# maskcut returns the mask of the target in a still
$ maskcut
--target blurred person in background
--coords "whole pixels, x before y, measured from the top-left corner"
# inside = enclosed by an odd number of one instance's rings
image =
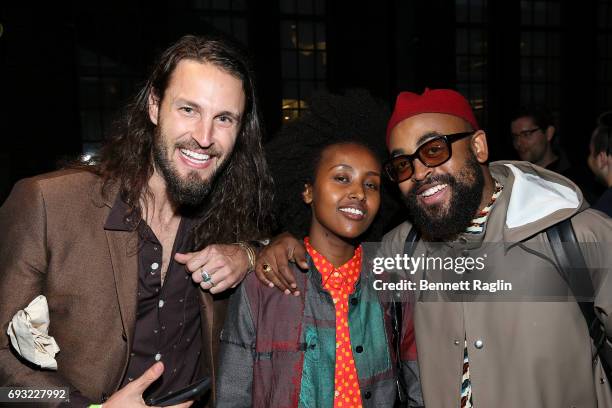
[[[511,123],[511,130],[513,145],[521,160],[530,162],[537,165],[564,175],[570,169],[570,164],[566,157],[553,147],[553,142],[555,139],[556,127],[554,126],[551,112],[547,108],[536,106],[528,106],[520,109],[514,116]]]
[[[598,120],[598,124],[591,137],[590,146],[590,153],[587,160],[589,167],[596,177],[597,180],[607,188],[598,200],[594,203],[593,208],[602,211],[612,218],[612,110],[601,114]]]
[[[520,108],[512,117],[511,126],[511,132],[513,145],[520,159],[558,173],[568,178],[578,185],[588,202],[593,202],[597,196],[597,186],[592,183],[587,171],[579,168],[571,163],[564,150],[560,147],[558,129],[555,125],[553,114],[547,107],[538,105],[529,105]]]

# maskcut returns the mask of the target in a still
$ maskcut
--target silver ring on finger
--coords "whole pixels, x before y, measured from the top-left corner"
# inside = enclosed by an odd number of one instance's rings
[[[201,278],[202,276],[202,281],[205,283],[211,282],[211,278],[212,279],[208,272],[204,269],[202,267],[201,273],[200,271]]]

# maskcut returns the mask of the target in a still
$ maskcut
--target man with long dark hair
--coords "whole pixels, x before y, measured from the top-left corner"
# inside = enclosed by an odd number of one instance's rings
[[[116,130],[92,163],[76,164],[72,168],[19,181],[0,211],[0,230],[4,231],[0,247],[0,321],[5,334],[0,341],[0,386],[48,388],[69,386],[71,403],[83,405],[104,402],[104,407],[143,406],[143,400],[169,394],[204,376],[214,377],[219,334],[225,315],[225,290],[238,284],[254,265],[254,250],[247,241],[266,235],[271,219],[266,205],[272,195],[272,184],[261,145],[261,129],[253,79],[247,60],[236,47],[222,40],[185,35],[162,54],[145,86],[127,109]],[[48,334],[33,315],[42,303],[48,306]],[[192,281],[189,271],[195,267],[199,270]],[[36,352],[29,353],[28,345],[34,344]]]

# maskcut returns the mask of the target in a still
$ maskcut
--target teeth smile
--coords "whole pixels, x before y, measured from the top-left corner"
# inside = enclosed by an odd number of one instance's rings
[[[210,159],[210,155],[203,154],[195,152],[190,150],[184,149],[180,149],[180,152],[191,159],[198,161],[206,161]]]
[[[340,211],[352,214],[363,216],[364,214],[364,212],[358,209],[348,207],[346,208],[341,208],[339,209]]]
[[[447,187],[447,184],[439,184],[441,185],[437,185],[426,190],[420,194],[423,197],[427,197],[431,196],[441,190]]]

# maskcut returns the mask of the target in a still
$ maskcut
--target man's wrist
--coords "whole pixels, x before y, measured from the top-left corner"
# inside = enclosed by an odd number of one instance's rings
[[[255,269],[256,253],[254,248],[251,244],[244,241],[240,241],[236,243],[233,245],[237,245],[244,250],[247,256],[248,260],[247,274],[251,272]]]

